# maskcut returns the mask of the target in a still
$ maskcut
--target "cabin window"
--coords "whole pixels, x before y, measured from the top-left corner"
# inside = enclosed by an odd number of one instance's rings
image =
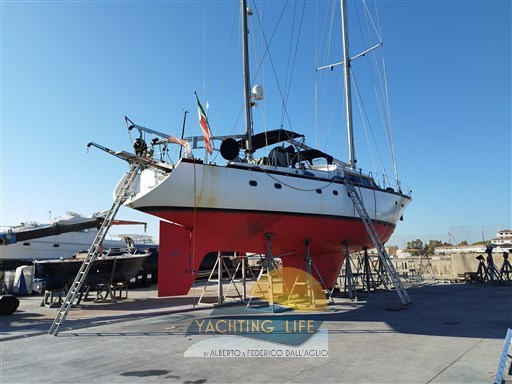
[[[320,189],[316,189],[316,193],[318,194],[322,194],[322,190]]]
[[[23,243],[24,246],[28,246],[31,244],[28,242]]]
[[[337,196],[338,195],[338,191],[336,190],[331,191],[333,192],[333,195]]]
[[[250,180],[249,183],[250,186],[257,186],[257,182],[254,180]]]
[[[276,189],[281,189],[282,187],[283,186],[279,183],[275,183],[274,186]]]
[[[59,245],[61,244],[53,244],[53,247],[57,247],[56,248],[61,246]]]

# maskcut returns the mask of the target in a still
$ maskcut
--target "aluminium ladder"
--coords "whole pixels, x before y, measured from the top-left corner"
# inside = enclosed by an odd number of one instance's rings
[[[56,317],[51,326],[48,333],[57,336],[60,326],[64,321],[83,285],[94,260],[101,251],[101,246],[112,223],[120,207],[127,198],[128,192],[141,167],[141,163],[131,163],[129,172],[126,175],[122,184],[115,197],[114,203],[107,213],[87,254],[81,266],[79,271],[72,284],[58,312]]]
[[[391,281],[403,305],[411,304],[412,302],[389,257],[374,225],[370,218],[362,200],[354,186],[346,177],[344,181],[349,196],[352,200],[355,207],[366,228],[371,240],[378,252],[381,263],[387,275]]]

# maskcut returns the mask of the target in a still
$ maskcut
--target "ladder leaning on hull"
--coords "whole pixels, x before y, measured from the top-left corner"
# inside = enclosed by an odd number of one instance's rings
[[[128,192],[142,165],[138,161],[130,164],[130,169],[116,195],[113,205],[107,213],[87,254],[76,277],[75,278],[58,312],[56,317],[51,326],[48,333],[57,336],[60,326],[65,321],[66,317],[79,293],[86,279],[93,262],[101,251],[101,246],[107,234],[120,207],[127,198]]]
[[[349,195],[352,200],[355,207],[366,228],[371,240],[378,252],[381,263],[387,275],[391,281],[403,305],[411,304],[412,302],[400,278],[389,257],[374,225],[370,218],[362,200],[353,184],[349,180],[345,179],[345,185]]]

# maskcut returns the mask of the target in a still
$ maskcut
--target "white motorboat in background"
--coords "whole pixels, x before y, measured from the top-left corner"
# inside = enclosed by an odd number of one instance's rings
[[[45,260],[69,258],[81,251],[88,250],[96,236],[98,227],[101,222],[101,214],[96,214],[85,217],[72,212],[67,212],[65,216],[44,223],[28,222],[10,228],[6,231],[0,233],[0,270],[12,270],[22,265],[30,265],[35,260]],[[130,236],[123,236],[118,239],[112,237],[103,241],[103,248],[120,251],[134,246],[138,242]],[[140,222],[126,221],[118,221],[117,224],[146,224]],[[145,236],[144,243],[149,246],[154,243]]]

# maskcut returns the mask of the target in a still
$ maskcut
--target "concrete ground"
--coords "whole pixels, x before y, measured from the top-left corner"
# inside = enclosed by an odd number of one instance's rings
[[[187,350],[216,340],[228,347],[234,342],[243,351],[254,340],[223,335],[187,334],[188,327],[196,320],[231,313],[244,306],[229,305],[220,309],[194,305],[203,289],[198,285],[187,297],[157,298],[156,287],[129,291],[128,298],[114,303],[85,302],[70,312],[57,337],[46,334],[58,309],[40,306],[41,296],[22,297],[19,309],[12,315],[0,317],[1,335],[0,351],[1,363],[0,383],[150,383],[157,382],[190,384],[221,383],[492,383],[495,379],[507,329],[512,327],[512,286],[483,286],[464,284],[443,284],[425,283],[407,288],[413,304],[404,308],[394,291],[379,291],[373,294],[359,293],[359,300],[354,302],[342,297],[336,298],[326,313],[317,316],[328,335],[328,357],[184,357]]]

